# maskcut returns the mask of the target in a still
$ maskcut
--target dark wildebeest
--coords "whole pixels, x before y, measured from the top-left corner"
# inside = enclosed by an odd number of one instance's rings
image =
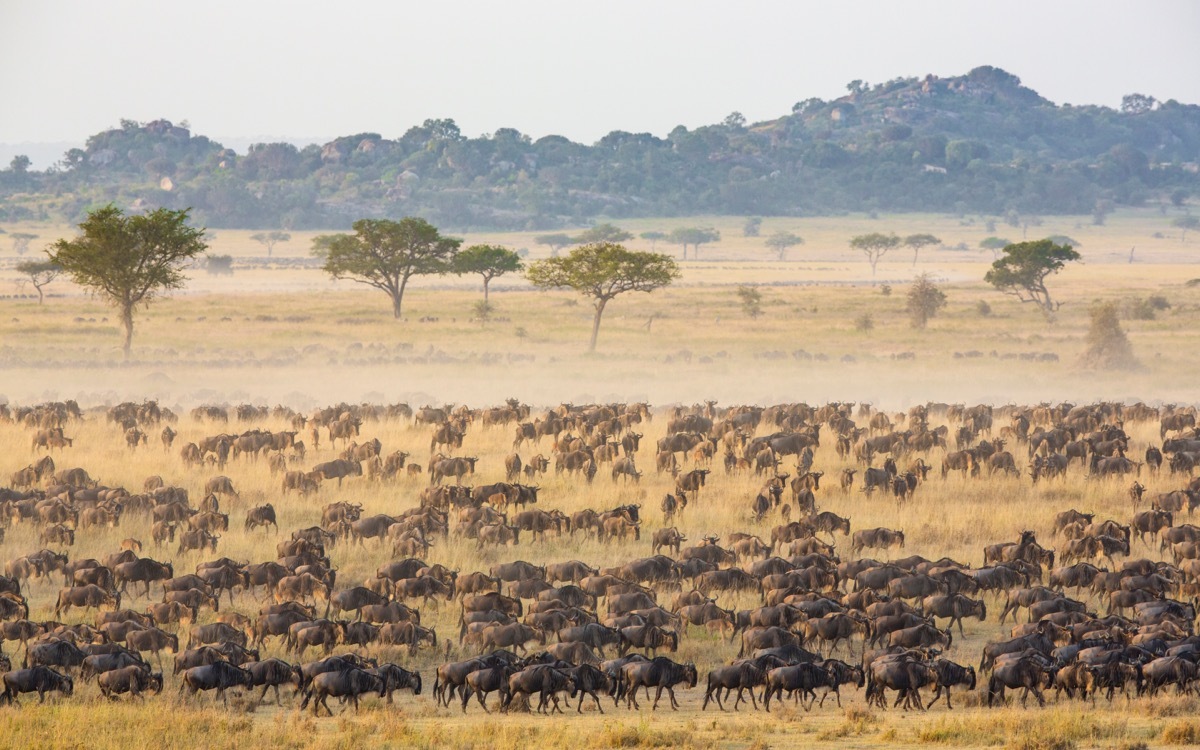
[[[279,659],[272,658],[261,661],[252,662],[246,665],[246,669],[252,676],[251,686],[264,688],[257,701],[262,703],[268,690],[273,687],[276,705],[280,705],[280,696],[279,689],[281,685],[292,684],[296,686],[296,692],[299,692],[302,679],[302,673],[299,665],[293,665]]]
[[[381,698],[385,696],[387,691],[387,682],[385,678],[360,668],[352,668],[342,671],[326,672],[315,676],[312,680],[299,709],[303,710],[308,704],[309,700],[315,698],[313,712],[317,714],[322,706],[332,716],[332,711],[327,704],[328,697],[349,698],[357,713],[359,709],[359,696],[376,691]]]
[[[466,675],[462,689],[462,710],[465,714],[467,704],[472,694],[476,696],[479,703],[486,713],[490,713],[486,705],[486,698],[492,692],[500,691],[502,706],[508,687],[508,677],[517,670],[512,666],[507,664],[478,669]]]
[[[749,691],[753,707],[757,710],[757,704],[754,694],[754,688],[765,683],[765,672],[752,660],[745,660],[738,663],[713,669],[708,673],[706,692],[702,710],[706,710],[710,700],[715,697],[718,707],[723,711],[725,710],[720,690],[731,691],[737,689],[737,695],[733,710],[738,710],[745,691]]]
[[[5,672],[3,676],[4,691],[0,698],[10,704],[17,702],[17,696],[22,693],[37,692],[39,697],[39,703],[44,702],[46,692],[57,691],[68,697],[73,694],[73,679],[45,666],[36,666],[31,668]]]
[[[960,594],[938,595],[927,596],[922,603],[923,612],[934,617],[949,618],[948,627],[952,628],[957,621],[960,631],[960,635],[964,635],[962,621],[966,617],[975,616],[980,621],[986,620],[986,606],[983,600],[973,600]]]
[[[694,688],[698,681],[697,671],[694,663],[679,664],[665,657],[656,657],[648,662],[626,664],[621,671],[627,705],[633,709],[641,709],[636,700],[636,692],[639,687],[649,688],[654,687],[658,689],[651,710],[655,710],[664,689],[668,692],[673,710],[678,710],[678,704],[674,692],[674,686],[682,684]]]
[[[199,691],[216,690],[214,701],[219,697],[227,706],[226,689],[237,686],[252,686],[253,678],[249,672],[226,661],[216,661],[207,665],[194,667],[184,671],[180,687],[181,695],[186,688],[189,696],[195,696]]]
[[[98,674],[97,681],[103,696],[115,700],[117,695],[128,693],[132,696],[140,698],[144,701],[143,693],[149,690],[155,693],[161,693],[163,686],[163,676],[161,672],[153,673],[138,665],[132,665],[108,671]]]

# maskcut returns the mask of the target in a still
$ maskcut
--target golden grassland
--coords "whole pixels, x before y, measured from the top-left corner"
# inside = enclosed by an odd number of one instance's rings
[[[699,711],[705,671],[736,656],[738,645],[693,628],[675,657],[699,664],[701,688],[680,692],[683,711],[633,714],[608,702],[603,716],[585,708],[583,717],[485,716],[473,705],[469,712],[435,707],[427,694],[417,698],[401,693],[394,708],[368,701],[361,715],[317,720],[240,697],[227,710],[205,698],[197,705],[177,702],[177,680],[168,675],[165,695],[148,699],[147,706],[105,704],[93,685],[81,686],[74,698],[42,707],[29,698],[21,709],[0,711],[9,738],[25,746],[72,746],[71,742],[49,736],[65,723],[103,725],[104,747],[147,735],[169,737],[171,729],[207,726],[199,746],[223,747],[252,738],[289,747],[349,747],[365,736],[399,747],[518,747],[531,742],[590,747],[797,747],[828,743],[848,746],[1011,745],[1024,737],[1036,748],[1049,737],[1084,746],[1117,746],[1122,742],[1159,742],[1170,722],[1188,721],[1200,703],[1190,698],[1118,702],[1092,710],[1064,702],[1045,710],[1013,708],[989,710],[978,706],[980,692],[960,695],[953,713],[941,706],[924,715],[866,709],[860,695],[847,688],[843,710],[828,706],[807,713],[790,706],[772,713]],[[1076,465],[1067,481],[1031,486],[1027,478],[943,479],[935,474],[903,508],[890,498],[822,486],[818,506],[851,517],[854,529],[884,526],[906,530],[907,546],[889,555],[947,555],[979,566],[984,544],[1014,538],[1027,527],[1048,541],[1054,513],[1071,506],[1126,522],[1132,513],[1122,480],[1089,481]],[[521,558],[538,563],[577,559],[608,566],[650,553],[650,536],[663,523],[656,503],[673,485],[668,475],[654,475],[649,447],[639,453],[645,474],[640,485],[613,484],[603,467],[592,486],[552,473],[540,481],[542,507],[573,511],[641,501],[645,516],[642,541],[610,545],[564,536],[512,547],[480,549],[469,540],[438,540],[427,559],[462,571],[483,570],[498,562]],[[380,485],[360,478],[325,485],[316,497],[282,496],[265,463],[238,460],[225,467],[242,497],[223,503],[232,527],[222,535],[217,554],[254,561],[273,558],[275,543],[293,529],[318,523],[322,505],[339,500],[361,503],[367,513],[400,511],[416,505],[424,477]],[[66,431],[77,441],[55,459],[59,466],[83,466],[107,485],[138,489],[146,476],[157,474],[198,496],[214,468],[186,470],[174,451],[166,453],[155,443],[130,452],[117,429],[95,413]],[[676,523],[691,539],[743,529],[767,536],[777,517],[756,526],[748,506],[762,479],[717,470],[699,498]],[[213,555],[152,548],[147,520],[127,516],[119,528],[82,530],[71,557],[104,556],[130,536],[144,540],[148,556],[173,561],[179,574]],[[511,449],[510,427],[471,429],[461,454],[480,457],[475,484],[503,479],[502,459]],[[331,551],[341,588],[361,582],[390,557],[390,548],[370,542],[362,546],[339,545]],[[380,438],[386,451],[407,450],[424,463],[430,430],[390,421],[364,424],[362,439]],[[968,621],[966,638],[957,638],[949,655],[962,663],[975,663],[982,645],[1008,631],[995,622],[1000,602],[991,598],[988,622]],[[30,460],[28,429],[6,424],[0,428],[1,470],[15,470]],[[445,658],[441,640],[437,652],[425,647],[414,656],[399,648],[375,648],[372,653],[422,671],[429,691],[433,668]],[[276,506],[283,534],[242,531],[246,508],[268,501]],[[2,548],[7,558],[41,548],[35,527],[25,524],[10,528]],[[457,606],[423,607],[423,623],[435,626],[440,638],[456,635]],[[32,584],[32,619],[51,618],[59,580]],[[816,465],[831,477],[845,465],[827,443],[818,450]],[[191,441],[221,428],[182,419],[178,441]],[[1150,493],[1176,488],[1179,479],[1142,477]],[[756,596],[721,596],[722,607],[756,607]],[[1138,449],[1158,436],[1154,424],[1132,430]],[[664,418],[642,425],[647,442],[664,434]],[[324,445],[304,461],[304,466],[334,457],[334,448]],[[260,604],[242,593],[233,608],[249,614]],[[139,609],[149,601],[138,595],[124,604]],[[1134,554],[1157,556],[1157,550],[1135,545]],[[262,655],[290,657],[273,644]],[[285,425],[269,419],[256,425],[284,430]],[[838,550],[847,555],[846,539],[837,536]],[[454,638],[450,658],[463,656]]]
[[[892,411],[922,401],[1082,401],[1098,398],[1195,401],[1195,353],[1200,340],[1198,290],[1184,283],[1200,273],[1179,237],[1152,238],[1169,220],[1149,211],[1121,215],[1102,228],[1050,219],[1030,232],[1068,234],[1084,243],[1085,264],[1062,273],[1051,287],[1064,304],[1056,325],[981,284],[991,254],[927,250],[915,270],[905,251],[880,263],[878,280],[894,287],[886,297],[845,241],[864,231],[931,232],[975,247],[985,228],[945,217],[765,219],[762,234],[785,228],[807,237],[788,263],[770,260],[759,240],[741,238],[739,218],[620,222],[634,232],[712,223],[725,239],[686,264],[679,284],[651,295],[628,295],[609,306],[596,355],[583,355],[591,309],[568,292],[538,293],[505,278],[493,285],[494,320],[484,324],[469,319],[479,293],[472,279],[432,279],[413,285],[398,323],[381,294],[290,266],[239,268],[231,279],[195,273],[187,289],[139,314],[132,361],[122,362],[115,315],[101,303],[60,281],[42,307],[27,297],[0,299],[0,394],[23,404],[47,398],[78,398],[86,406],[155,397],[181,411],[200,402],[285,403],[303,409],[340,401],[462,402],[485,407],[512,395],[535,405],[642,398],[658,405],[714,398],[723,403],[842,399],[874,402]],[[163,747],[243,747],[253,742],[285,747],[703,747],[891,746],[1136,747],[1200,742],[1199,701],[1175,697],[1087,707],[1062,703],[1044,710],[982,709],[973,695],[921,715],[869,709],[847,689],[844,709],[699,712],[706,670],[735,656],[738,647],[693,628],[676,657],[699,664],[702,688],[680,693],[684,711],[633,714],[622,708],[552,719],[436,708],[428,695],[400,694],[393,708],[367,700],[361,714],[320,719],[234,697],[230,708],[177,701],[175,679],[146,705],[106,703],[89,684],[72,699],[0,710],[0,747],[125,747],[140,741]],[[931,478],[903,509],[889,498],[842,493],[829,481],[818,494],[819,507],[852,517],[853,529],[887,526],[907,532],[906,554],[947,555],[979,565],[982,547],[1032,528],[1047,542],[1054,513],[1072,506],[1126,522],[1132,513],[1122,481],[1087,481],[1077,464],[1066,481],[1031,486],[1027,478]],[[607,565],[650,554],[650,534],[662,524],[657,502],[674,484],[653,471],[653,441],[666,430],[662,416],[644,426],[641,485],[612,484],[604,466],[592,487],[554,474],[540,480],[542,505],[568,512],[642,501],[646,519],[641,542],[611,545],[567,537],[487,550],[457,538],[438,542],[427,559],[467,572],[516,558],[539,562],[573,559]],[[273,558],[275,543],[291,530],[318,523],[322,505],[339,500],[362,503],[367,512],[395,512],[414,506],[426,478],[379,486],[360,478],[324,487],[315,498],[283,497],[265,462],[235,461],[224,470],[242,492],[216,554],[256,561]],[[76,445],[54,457],[60,466],[84,466],[104,483],[137,491],[149,474],[188,488],[195,499],[215,469],[189,470],[155,441],[131,453],[117,429],[96,413],[66,429]],[[1123,321],[1144,368],[1127,374],[1080,370],[1090,302],[1142,298],[1162,294],[1172,306],[1152,319]],[[748,507],[762,480],[718,471],[677,525],[692,539],[741,529],[767,535],[776,519],[756,527]],[[150,556],[174,561],[180,573],[208,557],[149,547],[149,521],[128,517],[118,529],[82,530],[71,557],[108,555],[128,535],[144,539]],[[950,305],[922,332],[910,328],[902,307],[906,281],[922,270],[943,278]],[[475,426],[461,452],[481,459],[475,483],[501,480],[513,430]],[[430,430],[396,422],[366,423],[362,434],[426,463]],[[370,543],[333,549],[341,587],[360,582],[390,557],[390,549]],[[986,623],[971,621],[950,654],[961,663],[975,663],[983,643],[1002,635],[993,598]],[[0,424],[0,479],[33,460],[28,429]],[[375,653],[424,672],[427,690],[443,653],[384,648]],[[248,507],[272,501],[284,532],[279,536],[240,528]],[[7,559],[41,548],[36,529],[21,524],[8,530],[0,555]],[[213,250],[241,258],[265,254],[244,232],[218,231]],[[740,310],[735,285],[760,285],[765,315],[751,320]],[[51,617],[57,580],[33,583],[33,619]],[[422,610],[442,639],[456,634],[457,606]],[[468,242],[495,241],[545,255],[528,235],[469,235]],[[226,428],[183,418],[176,446]],[[815,461],[830,479],[845,465],[826,440]],[[1157,438],[1156,425],[1129,425],[1137,454]],[[307,235],[295,233],[275,255],[306,255]],[[1150,494],[1179,488],[1179,479],[1142,477]],[[336,455],[329,445],[313,450],[301,469]],[[725,607],[750,608],[754,596],[722,596]],[[12,270],[0,270],[0,293],[15,290]],[[285,429],[276,419],[227,427]],[[260,604],[243,593],[234,608],[254,612]],[[859,332],[854,321],[869,313],[875,327]],[[1055,353],[1059,361],[1028,361],[1030,353]],[[1021,230],[1000,226],[995,234],[1019,240]],[[68,228],[33,227],[44,238]],[[1123,262],[1136,244],[1138,263]],[[1134,554],[1158,554],[1135,543]]]

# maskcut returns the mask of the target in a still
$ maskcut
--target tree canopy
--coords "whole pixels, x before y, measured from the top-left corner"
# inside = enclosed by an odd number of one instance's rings
[[[647,231],[639,234],[640,238],[651,242],[652,251],[656,247],[657,241],[666,239],[669,236],[665,233],[660,231]]]
[[[534,241],[540,245],[545,245],[550,247],[553,255],[557,255],[562,248],[576,243],[570,235],[563,233],[551,233],[534,236]]]
[[[13,242],[14,251],[20,256],[25,254],[28,250],[31,241],[38,238],[37,234],[22,232],[15,232],[9,235]]]
[[[251,235],[250,239],[263,245],[267,248],[268,254],[268,258],[272,256],[274,246],[279,243],[289,241],[291,237],[290,233],[277,230],[269,232],[261,232]]]
[[[384,291],[392,301],[394,318],[401,318],[404,292],[409,281],[413,276],[451,273],[461,240],[441,236],[437,228],[421,218],[407,217],[399,221],[372,219],[361,219],[353,223],[354,235],[325,235],[315,238],[313,253],[325,259],[324,270],[336,279],[349,279]]]
[[[778,260],[782,261],[786,259],[787,251],[792,247],[798,245],[802,245],[804,242],[803,238],[793,233],[781,230],[772,234],[766,241],[766,245],[772,249],[777,255]]]
[[[850,241],[850,247],[864,253],[871,267],[873,277],[876,272],[876,267],[879,260],[891,250],[897,247],[901,241],[899,237],[893,233],[887,235],[877,232],[853,237]]]
[[[687,259],[687,245],[693,245],[693,257],[698,259],[699,245],[715,242],[720,239],[720,232],[712,228],[685,227],[676,229],[669,233],[667,240],[674,244],[683,245],[683,260]]]
[[[1178,217],[1173,220],[1172,224],[1181,230],[1181,241],[1186,241],[1186,235],[1189,230],[1194,230],[1200,227],[1200,218],[1191,215]]]
[[[607,243],[620,243],[633,238],[633,234],[611,224],[603,223],[594,226],[584,231],[574,238],[574,242],[578,244]]]
[[[602,316],[607,304],[618,295],[629,292],[649,292],[670,284],[679,276],[678,266],[674,260],[663,254],[633,251],[614,243],[595,243],[576,248],[565,256],[534,261],[525,273],[530,282],[541,289],[570,288],[592,300],[595,312],[588,352],[595,351]]]
[[[454,260],[454,271],[459,274],[478,274],[483,278],[484,302],[488,301],[490,280],[511,272],[519,272],[524,268],[520,257],[517,253],[502,246],[481,244],[471,246],[459,252]]]
[[[1077,251],[1066,245],[1058,245],[1048,239],[1011,244],[1003,248],[1003,256],[995,261],[983,279],[1002,292],[1016,296],[1021,302],[1035,304],[1047,318],[1052,320],[1058,306],[1053,300],[1045,284],[1045,278],[1059,272],[1069,262],[1079,261],[1081,257]]]
[[[931,234],[925,233],[919,233],[906,236],[902,241],[905,246],[913,250],[913,265],[915,266],[917,262],[920,250],[927,246],[937,245],[941,244],[941,240],[937,237]]]
[[[80,236],[71,240],[60,239],[50,247],[49,260],[60,267],[76,283],[104,298],[118,309],[125,330],[124,355],[129,358],[133,332],[133,311],[139,305],[148,304],[159,295],[182,287],[187,279],[182,272],[183,267],[206,250],[205,230],[188,226],[189,210],[176,211],[160,208],[143,215],[124,215],[120,209],[111,205],[91,212],[79,226]]]
[[[38,294],[39,306],[44,300],[43,288],[51,283],[62,273],[63,269],[58,264],[51,261],[26,260],[18,263],[15,268],[18,273],[28,277]]]

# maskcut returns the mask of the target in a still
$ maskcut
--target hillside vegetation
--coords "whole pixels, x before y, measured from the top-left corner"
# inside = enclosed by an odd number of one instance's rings
[[[452,119],[427,120],[397,136],[364,131],[301,149],[286,143],[255,144],[243,155],[166,120],[129,122],[90,137],[84,148],[68,150],[58,166],[43,173],[30,171],[20,156],[0,176],[0,221],[80,219],[88,207],[112,201],[124,207],[195,207],[197,218],[210,227],[304,229],[348,226],[355,218],[419,215],[447,228],[532,230],[584,224],[593,219],[706,214],[806,216],[854,211],[952,211],[997,215],[1094,214],[1099,222],[1115,207],[1158,201],[1181,203],[1200,186],[1194,158],[1200,151],[1200,107],[1136,94],[1126,97],[1121,109],[1051,103],[1003,70],[984,65],[958,77],[899,78],[872,86],[856,80],[838,100],[804,99],[778,119],[749,124],[736,111],[720,123],[689,130],[681,125],[665,136],[615,131],[588,146],[553,134],[536,140],[509,127],[475,138],[465,137]]]

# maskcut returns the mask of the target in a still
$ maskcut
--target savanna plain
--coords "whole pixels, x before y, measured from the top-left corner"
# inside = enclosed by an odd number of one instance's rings
[[[327,503],[361,504],[365,516],[417,508],[429,473],[380,481],[362,475],[323,483],[315,494],[284,493],[267,459],[234,458],[222,468],[184,463],[178,448],[219,432],[293,429],[277,414],[238,421],[233,406],[286,406],[304,415],[339,402],[493,408],[509,397],[531,406],[531,420],[562,404],[648,402],[653,416],[632,427],[643,436],[635,459],[641,481],[612,480],[604,463],[592,483],[556,470],[550,437],[516,449],[525,461],[540,453],[551,459],[535,507],[567,514],[640,503],[641,537],[607,542],[564,532],[510,546],[483,546],[455,534],[436,536],[424,560],[467,574],[520,558],[538,565],[575,559],[605,568],[650,555],[653,532],[674,525],[694,543],[745,531],[767,540],[782,520],[777,507],[757,522],[750,505],[768,477],[744,470],[725,471],[719,447],[706,484],[682,512],[665,522],[659,503],[677,488],[670,473],[656,472],[655,443],[666,434],[674,407],[854,402],[851,418],[866,426],[858,406],[868,402],[903,428],[897,415],[925,402],[1003,405],[1101,401],[1194,404],[1200,330],[1199,241],[1165,231],[1157,210],[1115,213],[1103,227],[1060,216],[1028,229],[1029,239],[1058,233],[1079,240],[1083,261],[1050,278],[1051,291],[1063,303],[1055,322],[982,283],[992,254],[977,249],[984,221],[933,215],[765,220],[761,232],[794,231],[806,239],[781,262],[756,238],[741,238],[740,220],[711,217],[724,238],[683,263],[680,281],[653,294],[620,296],[605,314],[597,354],[584,354],[592,317],[588,302],[568,292],[537,292],[515,276],[494,281],[490,319],[472,317],[480,292],[471,277],[424,279],[409,289],[402,321],[378,292],[327,278],[307,253],[311,237],[298,232],[269,259],[244,231],[218,230],[210,251],[234,256],[232,276],[210,276],[196,267],[187,289],[138,312],[132,358],[123,360],[116,314],[65,281],[55,282],[42,305],[12,269],[16,256],[0,256],[0,392],[12,407],[75,398],[86,414],[63,425],[73,444],[52,453],[58,468],[82,467],[104,486],[140,493],[147,476],[187,489],[194,503],[214,475],[229,476],[239,495],[219,499],[231,522],[213,554],[152,545],[149,516],[126,513],[118,526],[79,529],[73,546],[47,545],[29,520],[6,527],[0,557],[7,561],[48,546],[73,558],[108,557],[129,537],[141,540],[144,555],[173,564],[177,576],[215,556],[260,563],[294,530],[320,524]],[[912,747],[925,745],[1035,748],[1130,747],[1200,744],[1200,701],[1192,693],[1079,701],[1047,690],[1048,706],[1023,708],[1016,690],[1005,707],[986,708],[984,675],[974,691],[954,687],[954,709],[941,702],[926,711],[871,707],[853,684],[811,711],[785,700],[770,710],[702,708],[708,671],[737,658],[739,638],[685,626],[674,660],[697,665],[699,685],[677,689],[681,708],[632,711],[602,695],[603,715],[589,701],[554,715],[436,706],[431,690],[437,665],[476,655],[459,644],[459,604],[420,604],[422,625],[436,629],[439,647],[370,646],[364,653],[422,673],[422,695],[399,692],[391,705],[372,697],[332,718],[301,711],[286,687],[282,706],[233,690],[226,706],[208,694],[183,698],[168,655],[162,694],[108,701],[93,681],[77,680],[74,696],[24,697],[20,707],[0,707],[0,746],[11,747],[415,747]],[[1127,524],[1136,511],[1127,491],[1134,477],[1096,478],[1076,461],[1061,479],[1031,483],[1026,445],[1011,442],[1017,473],[942,476],[943,448],[920,455],[934,468],[907,501],[837,486],[843,468],[865,469],[825,431],[812,461],[825,478],[815,493],[816,508],[850,518],[853,531],[881,527],[905,531],[905,547],[863,551],[882,560],[916,554],[983,566],[983,548],[1034,531],[1042,545],[1061,549],[1066,540],[1053,534],[1056,513],[1072,508]],[[1116,301],[1140,367],[1099,372],[1082,365],[1090,308],[1095,301]],[[154,425],[147,443],[132,449],[104,411],[118,402],[152,399],[180,415],[174,447],[164,451]],[[464,484],[503,482],[516,424],[489,426],[475,419],[454,454],[479,459]],[[384,456],[404,450],[413,464],[427,465],[433,428],[406,418],[363,420],[357,442],[379,439]],[[885,257],[876,273],[846,246],[850,237],[867,231],[932,232],[944,241],[915,260],[902,248]],[[342,541],[328,549],[339,589],[361,584],[394,557],[390,543]],[[1005,595],[990,593],[986,620],[967,619],[945,656],[976,668],[985,643],[1008,639],[1011,623],[997,623]],[[928,272],[947,294],[948,306],[921,331],[910,326],[903,299],[913,276]],[[0,422],[0,482],[45,454],[30,449],[33,427]],[[61,573],[28,583],[29,620],[53,620]],[[305,457],[284,453],[288,470],[304,470],[341,454],[324,429],[318,446],[304,429]],[[1162,444],[1158,420],[1128,421],[1130,458]],[[1138,474],[1148,499],[1186,486],[1190,477],[1163,470]],[[528,234],[469,235],[465,243],[493,242],[545,256]],[[271,502],[280,530],[242,529],[249,509]],[[763,604],[760,594],[716,593],[721,608],[747,611]],[[206,403],[231,407],[228,425],[194,418],[190,410]],[[258,615],[258,595],[240,591],[220,611]],[[762,293],[762,315],[748,316],[735,290],[751,284]],[[1134,537],[1129,558],[1166,559],[1157,542]],[[140,611],[161,598],[156,585],[148,598],[130,589],[121,606]],[[855,663],[863,654],[858,636],[831,655]],[[631,232],[672,228],[670,220],[621,222]],[[29,225],[43,239],[69,235],[69,226]],[[260,655],[298,661],[273,638]],[[948,425],[952,452],[957,424],[935,409],[929,426]],[[852,559],[849,536],[832,536],[840,559]],[[63,622],[92,622],[97,613],[70,611]],[[11,641],[4,647],[15,666],[25,654]],[[696,468],[691,453],[679,455],[682,473]],[[1107,602],[1094,595],[1087,606],[1103,615]],[[795,477],[794,455],[778,467]],[[203,608],[196,626],[217,617]],[[756,435],[777,431],[764,421]]]

